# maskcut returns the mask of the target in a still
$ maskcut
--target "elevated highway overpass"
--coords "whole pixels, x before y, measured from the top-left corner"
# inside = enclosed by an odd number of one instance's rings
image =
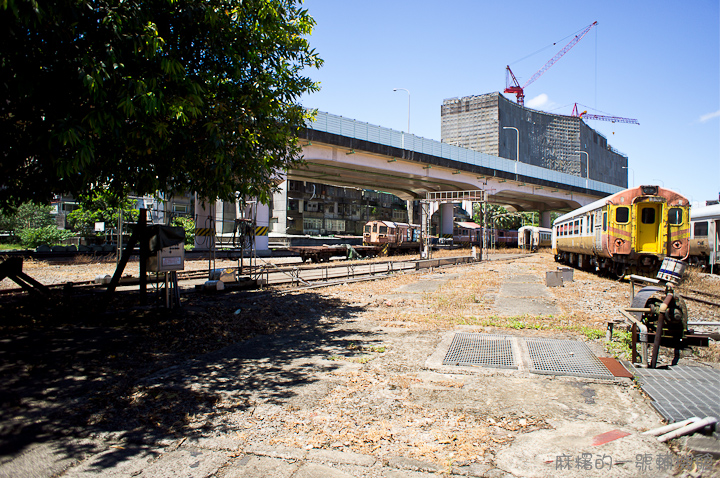
[[[319,111],[314,121],[308,121],[301,135],[301,144],[306,165],[288,171],[288,178],[340,186],[372,189],[390,193],[407,200],[424,199],[428,192],[473,190],[486,190],[489,201],[519,211],[540,210],[543,224],[549,226],[550,211],[567,212],[623,189],[617,186],[478,152],[382,127]]]

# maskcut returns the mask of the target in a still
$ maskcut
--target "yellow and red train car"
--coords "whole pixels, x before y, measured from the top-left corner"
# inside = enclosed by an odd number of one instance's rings
[[[619,277],[637,270],[647,273],[656,271],[665,257],[686,261],[689,254],[690,220],[690,207],[687,198],[671,190],[655,186],[641,186],[624,190],[575,210],[556,219],[552,229],[552,246],[556,261],[583,268],[595,267],[599,271],[614,273]]]

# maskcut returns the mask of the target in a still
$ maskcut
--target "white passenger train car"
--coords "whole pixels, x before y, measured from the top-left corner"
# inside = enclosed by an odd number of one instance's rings
[[[696,208],[692,208],[690,213],[691,220],[690,256],[689,260],[691,264],[700,266],[706,269],[710,272],[718,273],[720,268],[720,205],[713,205]]]
[[[518,247],[522,249],[527,249],[535,253],[540,247],[550,247],[552,243],[552,230],[548,228],[544,228],[536,226],[524,226],[518,229]]]

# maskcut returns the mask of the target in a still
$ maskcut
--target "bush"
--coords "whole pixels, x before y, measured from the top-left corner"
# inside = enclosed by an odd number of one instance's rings
[[[179,216],[172,219],[171,224],[173,226],[179,226],[184,228],[185,232],[185,249],[194,248],[195,228],[195,222],[192,218]]]
[[[34,248],[43,244],[51,246],[54,245],[59,244],[63,241],[68,239],[74,235],[71,231],[60,229],[52,225],[38,228],[26,228],[19,231],[19,234],[22,245],[27,248]]]

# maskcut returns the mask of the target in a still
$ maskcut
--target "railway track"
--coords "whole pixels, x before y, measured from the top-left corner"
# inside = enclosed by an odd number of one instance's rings
[[[231,270],[241,282],[253,281],[260,287],[287,285],[294,287],[306,287],[312,284],[327,283],[337,280],[354,280],[360,277],[381,277],[404,271],[411,271],[474,262],[470,256],[463,256],[421,260],[413,259],[401,259],[389,261],[368,260],[364,261],[338,261],[317,265],[302,265],[280,266],[271,263],[254,266],[237,266],[216,268],[215,270]],[[84,280],[45,285],[51,291],[79,292],[104,291],[108,284],[98,283],[94,280]],[[209,280],[210,268],[201,270],[177,271],[178,284],[201,280]],[[26,293],[23,288],[0,289],[0,296],[9,296]],[[119,287],[139,285],[139,277],[120,279]],[[148,285],[165,281],[163,276],[148,275]],[[234,282],[229,282],[227,286],[232,287]],[[185,285],[185,289],[191,288]]]

